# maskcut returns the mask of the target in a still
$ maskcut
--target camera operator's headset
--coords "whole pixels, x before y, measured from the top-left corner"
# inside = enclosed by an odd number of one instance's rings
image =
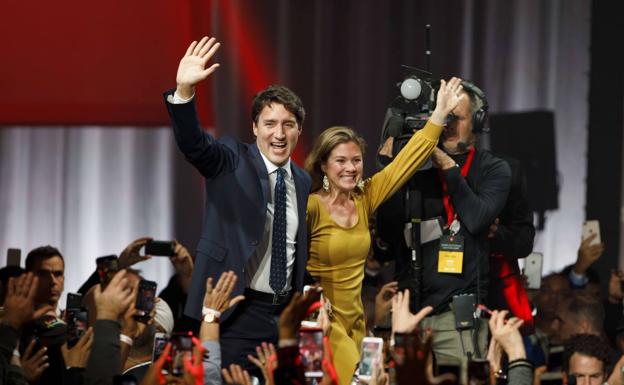
[[[472,119],[472,132],[479,134],[483,132],[489,132],[489,127],[484,126],[487,121],[489,106],[487,99],[484,92],[470,81],[462,80],[461,84],[463,88],[463,90],[475,97],[482,103],[482,106],[477,110],[473,112]],[[436,81],[434,84],[434,95],[437,95],[437,92],[440,86],[440,82]]]

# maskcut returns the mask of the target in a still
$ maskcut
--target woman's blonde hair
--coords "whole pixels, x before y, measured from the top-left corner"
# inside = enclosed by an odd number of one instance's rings
[[[312,150],[305,160],[305,168],[312,178],[312,191],[318,191],[322,186],[322,181],[324,174],[321,168],[321,164],[326,162],[331,152],[336,146],[340,144],[352,142],[356,144],[364,155],[366,143],[362,137],[356,134],[354,130],[348,127],[342,126],[335,126],[324,130],[316,140]]]

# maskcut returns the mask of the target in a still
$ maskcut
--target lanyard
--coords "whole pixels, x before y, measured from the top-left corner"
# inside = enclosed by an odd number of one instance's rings
[[[448,192],[448,187],[446,182],[440,170],[439,175],[442,184],[443,196],[443,202],[447,216],[447,226],[450,226],[453,221],[455,217],[455,211]],[[467,157],[465,164],[461,168],[461,174],[464,179],[467,175],[474,157],[475,150],[474,146],[470,151]]]

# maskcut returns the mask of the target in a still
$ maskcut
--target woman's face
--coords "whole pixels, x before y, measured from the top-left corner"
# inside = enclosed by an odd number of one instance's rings
[[[349,192],[355,189],[362,177],[363,167],[363,158],[361,148],[354,142],[346,142],[335,146],[331,152],[326,162],[321,165],[322,171],[327,175],[330,186],[330,191],[336,189],[340,191]]]

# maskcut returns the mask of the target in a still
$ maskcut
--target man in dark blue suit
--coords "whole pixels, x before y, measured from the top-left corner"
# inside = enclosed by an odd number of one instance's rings
[[[272,86],[257,94],[252,105],[252,127],[257,141],[252,144],[241,143],[229,137],[223,137],[217,140],[201,129],[194,104],[194,86],[215,71],[219,64],[206,65],[220,46],[213,38],[204,37],[199,43],[193,41],[179,64],[176,89],[165,93],[166,105],[172,121],[176,142],[187,159],[204,176],[207,196],[203,231],[198,247],[195,267],[185,313],[204,322],[220,322],[222,359],[223,367],[232,363],[242,364],[248,369],[255,369],[247,360],[247,354],[255,354],[255,347],[264,341],[277,342],[277,318],[289,300],[293,291],[302,291],[307,257],[307,239],[305,218],[307,199],[311,183],[310,177],[290,159],[302,129],[305,112],[299,97],[284,86]],[[221,274],[233,270],[239,278],[233,296],[245,295],[244,300],[223,314],[202,306],[207,277],[212,277],[215,283]]]

